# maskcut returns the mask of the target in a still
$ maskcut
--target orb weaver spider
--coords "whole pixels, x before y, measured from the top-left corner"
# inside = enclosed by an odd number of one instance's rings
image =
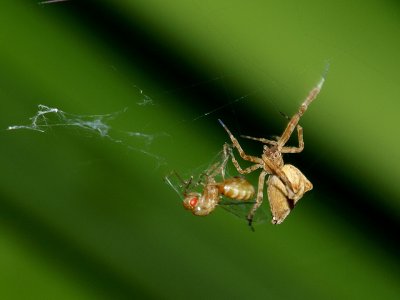
[[[310,92],[297,111],[289,121],[281,136],[275,140],[271,140],[263,138],[257,138],[249,136],[241,136],[241,137],[265,143],[261,157],[252,156],[245,153],[238,141],[229,130],[225,124],[220,120],[219,121],[228,134],[232,142],[232,146],[238,150],[241,159],[255,163],[249,167],[242,169],[235,157],[231,148],[229,148],[232,161],[237,170],[241,174],[247,174],[261,168],[262,170],[259,176],[257,195],[255,203],[247,216],[248,223],[251,227],[256,210],[261,206],[263,199],[263,193],[264,183],[266,175],[270,175],[267,181],[267,190],[272,216],[272,224],[281,224],[294,207],[297,202],[302,198],[305,193],[313,188],[312,183],[295,166],[288,164],[284,164],[282,153],[299,153],[304,149],[303,132],[303,128],[298,123],[300,119],[311,103],[318,95],[326,78],[322,77],[319,83]],[[299,143],[297,147],[285,146],[292,134],[295,128],[297,128],[298,141]]]

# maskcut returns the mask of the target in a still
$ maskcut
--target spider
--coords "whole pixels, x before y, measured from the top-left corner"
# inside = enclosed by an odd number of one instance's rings
[[[232,161],[237,170],[241,174],[248,174],[258,169],[262,169],[258,182],[258,188],[256,200],[247,217],[249,224],[251,227],[255,213],[262,203],[264,183],[266,175],[270,175],[267,181],[268,190],[267,190],[272,216],[272,224],[278,224],[282,223],[297,202],[302,198],[305,193],[313,188],[312,183],[295,166],[288,164],[284,164],[282,153],[299,153],[304,149],[303,132],[303,128],[298,123],[300,119],[311,103],[317,96],[321,89],[325,79],[323,76],[319,83],[310,92],[297,111],[289,121],[281,136],[273,140],[262,138],[256,138],[248,136],[241,136],[241,137],[265,143],[261,157],[252,156],[245,153],[238,141],[229,130],[225,124],[220,120],[219,121],[228,134],[232,142],[233,147],[237,149],[241,158],[255,164],[242,170],[230,147],[229,150]],[[298,147],[285,146],[292,134],[295,128],[297,128],[298,142]]]
[[[193,176],[187,181],[184,181],[177,173],[173,171],[181,183],[183,183],[183,194],[184,198],[183,202],[183,206],[197,216],[205,216],[211,213],[219,203],[222,195],[235,200],[242,201],[246,201],[252,198],[255,193],[255,189],[245,178],[237,176],[225,179],[225,171],[226,165],[229,159],[229,151],[230,146],[228,144],[224,144],[222,155],[222,161],[214,164],[208,169],[200,175],[200,180],[193,185],[195,186],[200,185],[204,186],[202,193],[196,192],[189,189],[192,184]],[[222,177],[222,181],[218,183],[215,177],[220,176]],[[174,187],[167,176],[165,179],[172,187]]]

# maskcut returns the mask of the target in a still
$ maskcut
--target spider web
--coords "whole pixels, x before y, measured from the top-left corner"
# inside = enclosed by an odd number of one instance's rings
[[[68,0],[50,0],[46,1],[42,1],[37,3],[41,5],[46,4],[50,4],[54,3],[63,2],[70,1]]]
[[[94,115],[83,115],[68,113],[58,108],[39,104],[36,114],[29,118],[30,123],[22,125],[11,125],[6,130],[30,130],[45,133],[52,129],[59,127],[64,128],[78,129],[83,134],[90,136],[104,138],[114,143],[119,144],[132,151],[138,152],[155,160],[157,164],[157,168],[167,163],[165,158],[155,153],[151,152],[147,149],[153,142],[155,138],[169,136],[165,132],[152,134],[135,131],[115,131],[112,127],[110,123],[121,115],[127,112],[128,108],[113,113]],[[152,99],[146,95],[138,105],[145,105],[152,104]],[[135,139],[134,144],[130,141],[133,137]]]
[[[157,137],[169,135],[165,133],[152,134],[136,131],[130,132],[126,131],[118,133],[123,133],[124,137],[117,137],[112,131],[110,122],[128,110],[126,109],[114,113],[101,115],[78,115],[67,113],[57,108],[54,108],[39,104],[37,114],[30,119],[31,123],[27,125],[15,125],[8,128],[9,130],[26,129],[44,132],[54,127],[74,127],[94,135],[109,139],[111,141],[125,146],[129,149],[143,154],[152,158],[157,162],[158,166],[167,164],[166,159],[155,153],[149,151],[148,148]],[[170,175],[164,178],[166,182],[177,194],[181,200],[183,197],[183,183],[193,176],[193,182],[201,182],[201,177],[212,165],[221,160],[221,151],[208,163],[188,171],[180,178],[175,175]],[[263,87],[254,89],[249,92],[234,98],[224,104],[213,107],[177,123],[173,127],[181,127],[186,123],[190,123],[206,119],[227,108],[233,108],[235,104],[250,98],[253,95],[258,93]],[[224,197],[218,206],[227,210],[245,221],[251,206],[251,202],[244,203]],[[254,219],[255,223],[263,222],[269,219],[269,214],[265,213],[265,208],[269,206],[264,204],[257,212]],[[143,106],[154,105],[153,100],[143,93],[141,89],[135,85],[133,85],[143,97],[136,105]],[[69,1],[67,0],[52,0],[48,1],[42,1],[38,4],[49,4]],[[202,192],[203,187],[200,183],[195,186],[191,187],[192,191]],[[136,145],[127,143],[128,138],[134,138],[136,141]],[[228,166],[226,173],[228,179],[230,173],[236,176],[236,171],[231,173]],[[210,81],[219,80],[223,80],[224,76],[220,76],[211,79]],[[202,82],[190,85],[181,89],[194,87]],[[219,176],[216,177],[217,182],[224,180]],[[172,126],[167,129],[172,131]],[[275,107],[276,112],[280,111]],[[271,98],[266,100],[271,102]]]
[[[105,114],[88,115],[68,113],[58,108],[45,105],[39,103],[36,114],[29,118],[28,124],[11,125],[6,129],[10,131],[24,130],[36,131],[42,133],[46,133],[57,128],[66,128],[78,130],[78,133],[90,137],[98,137],[106,139],[113,143],[119,144],[128,149],[142,154],[154,159],[157,164],[157,168],[163,165],[167,165],[166,159],[158,154],[145,150],[153,143],[156,138],[170,136],[164,132],[152,134],[136,131],[121,131],[115,132],[110,123],[128,111],[128,107],[116,112]],[[179,198],[183,200],[185,182],[191,179],[193,183],[187,191],[202,193],[204,180],[204,174],[213,166],[222,162],[223,156],[223,152],[221,149],[209,162],[187,172],[182,175],[176,172],[172,172],[164,178],[165,182],[177,193]],[[252,200],[244,202],[232,199],[223,196],[218,206],[245,221],[254,201]],[[254,224],[265,222],[269,217],[262,206],[257,212],[254,219]],[[147,105],[154,105],[153,100],[141,90],[139,91],[144,97],[136,104],[140,106]],[[238,175],[234,168],[228,163],[224,168],[225,178],[229,178]],[[202,114],[192,120],[193,121],[206,116],[222,108],[217,108],[210,112]],[[223,182],[221,172],[213,178],[218,182]],[[132,138],[136,139],[136,145],[132,145],[128,140]],[[244,96],[233,101],[234,103],[245,98]]]

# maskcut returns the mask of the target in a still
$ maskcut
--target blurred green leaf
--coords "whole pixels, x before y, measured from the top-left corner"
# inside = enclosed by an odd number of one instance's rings
[[[394,135],[399,107],[399,6],[393,1],[349,1],[345,2],[297,1],[70,1],[40,6],[37,1],[14,0],[0,3],[0,108],[1,146],[0,224],[2,276],[0,298],[5,299],[120,299],[243,298],[320,299],[395,299],[399,296],[398,219],[400,209],[398,179],[400,174],[399,143]],[[321,76],[328,60],[331,65],[323,91],[301,120],[305,137],[305,152],[284,158],[296,166],[314,183],[314,190],[308,193],[282,225],[260,224],[252,234],[245,222],[220,209],[206,218],[196,218],[182,209],[179,197],[162,179],[172,169],[189,175],[202,173],[228,138],[216,120],[221,117],[235,135],[269,136],[280,134],[286,121],[278,112],[291,115]],[[45,133],[27,130],[7,131],[9,125],[28,124],[40,103],[76,115],[101,115],[128,109],[109,123],[111,139],[79,129],[53,127]],[[258,156],[262,149],[256,142],[242,141],[246,151]],[[256,184],[257,174],[251,174],[250,178]]]

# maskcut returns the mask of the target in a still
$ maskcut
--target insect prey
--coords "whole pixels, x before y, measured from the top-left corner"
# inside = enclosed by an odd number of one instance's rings
[[[252,184],[250,183],[243,177],[238,176],[225,179],[225,171],[226,165],[229,159],[229,145],[225,143],[223,150],[222,161],[214,164],[204,172],[201,174],[198,182],[193,183],[193,177],[186,181],[185,181],[175,172],[173,172],[178,178],[183,185],[183,206],[197,216],[205,216],[211,213],[217,206],[220,202],[223,196],[239,201],[248,201],[254,196],[255,190]],[[199,185],[203,187],[202,193],[192,190]],[[216,176],[219,176],[223,179],[217,183]],[[167,175],[166,180],[171,186],[173,186]]]

